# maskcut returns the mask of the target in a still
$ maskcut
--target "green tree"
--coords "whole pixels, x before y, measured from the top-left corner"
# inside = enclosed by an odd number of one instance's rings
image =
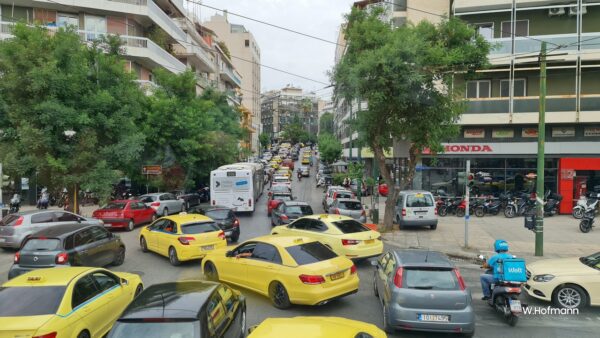
[[[324,162],[329,164],[333,163],[341,157],[343,148],[341,143],[333,135],[329,134],[321,134],[318,139],[318,143],[320,156],[320,159]]]
[[[262,132],[259,136],[259,141],[261,145],[262,148],[267,148],[271,141],[270,135],[268,133],[264,132]]]
[[[333,114],[328,112],[323,114],[320,118],[319,123],[319,133],[326,133],[333,134],[334,130],[333,131],[334,125]]]
[[[373,150],[377,164],[390,190],[386,204],[384,222],[385,229],[392,229],[394,206],[398,193],[385,162],[385,151],[392,146],[394,138],[407,140],[410,148],[408,158],[408,172],[402,177],[401,188],[408,186],[412,180],[420,152],[427,148],[435,152],[442,150],[441,142],[450,138],[458,132],[457,120],[464,108],[457,91],[452,90],[452,74],[456,72],[470,73],[487,66],[487,56],[490,46],[473,28],[456,18],[445,20],[436,25],[426,22],[414,26],[410,24],[396,29],[379,19],[382,9],[367,11],[353,9],[347,18],[348,22],[345,32],[348,42],[347,52],[334,70],[335,94],[348,100],[359,99],[368,101],[368,109],[358,112],[352,127],[360,130],[361,140]]]
[[[308,132],[304,128],[304,126],[297,120],[291,123],[286,125],[283,129],[282,138],[289,141],[293,144],[300,142],[306,142],[309,137]]]
[[[0,97],[6,114],[0,114],[3,132],[0,138],[0,161],[4,162],[5,168],[16,176],[30,177],[38,173],[39,185],[54,188],[66,187],[72,192],[80,188],[93,190],[105,198],[109,195],[120,170],[129,167],[139,159],[145,138],[138,128],[136,122],[141,116],[146,98],[134,81],[133,74],[127,72],[122,58],[118,53],[120,49],[118,38],[112,38],[94,43],[90,46],[81,43],[79,35],[71,30],[60,29],[52,35],[43,27],[28,27],[23,24],[17,24],[12,31],[14,37],[0,42]]]

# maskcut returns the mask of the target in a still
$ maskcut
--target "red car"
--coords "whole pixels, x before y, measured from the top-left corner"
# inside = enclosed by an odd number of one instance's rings
[[[269,194],[269,198],[267,202],[267,208],[268,216],[271,216],[271,213],[273,209],[277,208],[279,204],[283,201],[292,201],[293,199],[291,193],[280,193],[277,192]]]
[[[109,202],[107,205],[93,212],[93,217],[103,221],[106,228],[126,228],[128,231],[132,231],[136,225],[152,222],[157,218],[155,210],[139,200],[115,200]]]
[[[379,195],[382,196],[386,197],[387,196],[389,192],[388,187],[386,183],[381,183],[383,184],[379,184],[378,189]]]

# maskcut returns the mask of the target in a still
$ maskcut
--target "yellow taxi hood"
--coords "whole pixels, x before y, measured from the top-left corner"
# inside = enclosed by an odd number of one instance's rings
[[[31,316],[11,317],[0,317],[0,337],[30,337],[34,335],[38,329],[55,316],[55,315],[50,314],[48,315]],[[44,335],[46,332],[42,332]]]
[[[247,338],[279,338],[283,337],[290,338],[303,338],[307,337],[316,338],[328,338],[332,337],[341,338],[353,338],[360,332],[368,333],[375,338],[386,338],[385,333],[373,325],[343,318],[335,317],[297,317],[293,318],[269,318],[262,322]]]
[[[572,258],[550,259],[546,259],[527,264],[527,268],[533,275],[550,274],[557,276],[572,275],[586,275],[596,270],[580,262],[579,257],[570,257]]]

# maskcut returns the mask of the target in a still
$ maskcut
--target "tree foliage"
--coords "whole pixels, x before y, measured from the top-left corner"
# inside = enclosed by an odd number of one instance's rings
[[[269,133],[263,132],[259,135],[259,141],[260,143],[262,148],[265,148],[270,144],[271,140]]]
[[[339,140],[330,134],[321,134],[318,139],[318,144],[319,148],[320,158],[323,162],[330,164],[333,163],[341,157],[342,153],[342,145]]]
[[[396,29],[379,19],[383,9],[378,8],[368,11],[355,9],[347,16],[348,24],[345,32],[348,42],[347,51],[333,73],[333,79],[336,83],[335,94],[349,101],[355,99],[368,101],[368,109],[358,112],[353,126],[360,131],[361,141],[372,149],[381,172],[390,189],[384,220],[386,229],[391,229],[393,218],[393,208],[397,193],[385,162],[384,151],[391,147],[394,139],[406,139],[410,145],[408,164],[409,170],[402,180],[403,188],[411,182],[419,154],[422,149],[428,148],[435,152],[442,150],[441,143],[455,135],[458,130],[456,123],[463,109],[460,98],[452,89],[451,75],[456,72],[471,73],[486,66],[489,44],[470,27],[459,19],[453,18],[435,25],[425,21],[415,26],[410,24]]]
[[[328,112],[323,114],[320,118],[319,123],[319,133],[326,133],[333,134],[334,130],[333,131],[334,125],[333,114]]]
[[[307,142],[309,138],[308,132],[307,132],[302,124],[299,120],[295,120],[291,123],[286,125],[283,129],[282,138],[289,141],[293,144],[300,142]]]

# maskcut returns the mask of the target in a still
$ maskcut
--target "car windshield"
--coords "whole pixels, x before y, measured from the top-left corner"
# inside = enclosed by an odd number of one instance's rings
[[[289,247],[286,248],[287,252],[291,255],[298,265],[310,264],[331,259],[337,257],[335,253],[324,245],[319,242],[312,242]]]
[[[409,207],[432,207],[434,202],[432,196],[428,194],[410,194],[412,195],[407,195],[406,206]]]
[[[61,243],[59,239],[50,239],[36,238],[32,238],[26,242],[21,250],[24,251],[55,251],[61,249]]]
[[[198,234],[211,232],[218,231],[220,230],[219,226],[214,222],[199,222],[197,223],[190,223],[181,225],[182,233],[185,234]]]
[[[582,263],[595,269],[600,270],[600,251],[596,253],[586,257],[581,257],[580,260]]]
[[[413,268],[405,268],[404,276],[404,281],[406,288],[430,290],[459,290],[459,286],[457,278],[454,272],[450,269],[435,269]]]
[[[230,210],[228,209],[217,209],[215,210],[210,210],[205,213],[206,216],[213,219],[227,219],[229,216]]]
[[[295,205],[293,206],[287,206],[286,209],[286,213],[289,214],[293,214],[312,215],[313,213],[312,209],[310,206],[306,205],[307,206],[301,205]]]
[[[123,320],[116,323],[107,338],[143,337],[146,338],[192,338],[201,337],[200,332],[199,321],[171,321],[165,320],[165,322],[150,322],[128,321]]]
[[[356,201],[341,201],[337,204],[340,209],[351,210],[362,210],[362,206],[360,202]]]
[[[126,203],[124,202],[109,202],[108,204],[101,208],[104,209],[124,209],[126,205]]]
[[[0,317],[21,317],[55,314],[61,302],[67,286],[45,286],[43,287],[0,287],[0,304],[4,304],[0,308]],[[10,304],[9,307],[5,305]]]
[[[364,225],[357,221],[353,220],[345,220],[341,221],[332,222],[339,230],[345,234],[362,232],[369,231],[370,231],[370,229],[364,226]]]
[[[1,220],[0,221],[0,226],[9,226],[14,225],[19,218],[20,216],[15,214],[11,214],[6,216]]]

